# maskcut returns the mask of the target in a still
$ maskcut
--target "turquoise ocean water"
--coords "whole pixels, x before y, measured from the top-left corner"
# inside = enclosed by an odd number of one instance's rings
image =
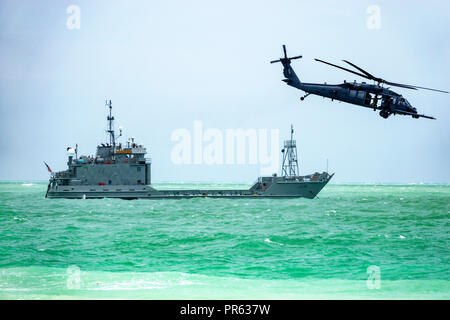
[[[84,200],[52,200],[44,198],[46,182],[0,182],[0,299],[7,299],[233,299],[390,299],[450,299],[450,252],[449,247],[450,185],[327,185],[315,200],[301,199],[276,200],[259,199],[122,200],[114,199]],[[248,186],[229,184],[225,185],[159,184],[158,188],[240,188]]]

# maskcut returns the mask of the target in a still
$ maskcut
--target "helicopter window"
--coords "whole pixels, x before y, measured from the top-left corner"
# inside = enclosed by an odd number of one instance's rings
[[[358,98],[361,99],[365,99],[366,92],[362,91],[359,91],[358,94]]]
[[[350,90],[350,94],[349,92],[350,97],[356,97],[356,95],[357,91],[355,90]]]

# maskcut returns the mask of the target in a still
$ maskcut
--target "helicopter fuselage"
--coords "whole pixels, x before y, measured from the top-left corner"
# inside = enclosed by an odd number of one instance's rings
[[[374,110],[380,110],[380,115],[386,119],[391,114],[395,114],[403,111],[409,113],[416,114],[417,110],[411,106],[409,102],[398,93],[377,85],[362,83],[350,83],[346,82],[334,85],[328,84],[309,83],[297,82],[292,82],[288,80],[287,84],[306,92],[307,95],[312,94],[348,103],[373,109]]]

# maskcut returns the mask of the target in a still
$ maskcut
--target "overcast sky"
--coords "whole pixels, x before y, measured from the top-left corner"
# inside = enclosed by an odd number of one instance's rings
[[[94,154],[97,143],[105,141],[106,116],[105,99],[112,99],[117,126],[122,125],[126,136],[133,136],[146,146],[153,161],[153,181],[204,181],[253,182],[260,173],[260,165],[176,165],[170,157],[175,144],[170,138],[175,129],[184,128],[193,133],[194,121],[201,121],[204,129],[280,129],[280,141],[288,137],[290,124],[294,124],[299,153],[301,175],[325,170],[328,158],[330,172],[336,172],[334,182],[450,183],[450,95],[422,90],[392,89],[404,95],[418,111],[438,118],[434,120],[395,116],[385,120],[372,110],[313,96],[300,103],[301,91],[285,85],[280,64],[268,64],[282,54],[281,44],[286,44],[290,55],[302,54],[303,58],[292,63],[301,81],[336,83],[363,79],[346,72],[315,62],[314,57],[342,65],[342,59],[346,59],[389,81],[449,90],[450,24],[450,1],[206,1],[24,1],[0,0],[0,180],[48,180],[44,160],[56,171],[66,168],[66,147],[78,144],[80,154]],[[73,20],[74,11],[66,12],[70,4],[80,8],[79,30]],[[370,8],[373,4],[379,11],[379,18]]]

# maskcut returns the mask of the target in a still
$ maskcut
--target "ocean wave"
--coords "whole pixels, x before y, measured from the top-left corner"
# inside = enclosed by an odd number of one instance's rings
[[[117,272],[89,271],[81,270],[75,282],[72,274],[67,274],[65,269],[40,267],[0,268],[0,299],[113,299],[117,298],[126,299],[306,299],[450,299],[450,294],[447,289],[450,281],[442,280],[381,280],[381,290],[372,290],[368,287],[366,279],[362,280],[324,279],[312,278],[283,280],[249,279],[237,277],[222,277],[176,272]]]

